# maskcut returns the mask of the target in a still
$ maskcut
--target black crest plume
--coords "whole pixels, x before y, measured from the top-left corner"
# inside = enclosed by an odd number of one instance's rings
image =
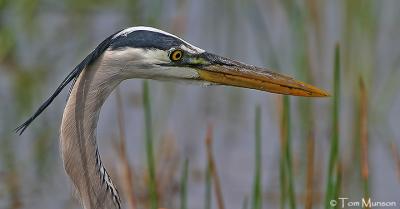
[[[75,81],[84,69],[91,64],[98,58],[99,58],[102,53],[109,47],[113,39],[114,35],[121,31],[119,31],[110,36],[98,45],[87,57],[72,70],[61,83],[50,97],[38,108],[34,114],[30,117],[22,124],[15,129],[15,132],[21,135],[30,124],[48,107],[59,94],[65,87],[69,83],[74,80]],[[71,89],[73,88],[74,82],[73,83]]]

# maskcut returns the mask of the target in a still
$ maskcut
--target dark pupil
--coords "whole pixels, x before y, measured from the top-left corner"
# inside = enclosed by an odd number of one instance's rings
[[[175,55],[175,59],[179,59],[181,57],[181,53],[180,52],[176,52]]]

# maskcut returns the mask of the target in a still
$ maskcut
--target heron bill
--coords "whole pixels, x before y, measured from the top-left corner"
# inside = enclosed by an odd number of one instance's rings
[[[216,55],[212,55],[213,57],[211,64],[201,67],[198,72],[200,76],[200,79],[218,84],[232,86],[248,88],[253,89],[286,95],[290,95],[308,97],[326,97],[330,95],[325,91],[313,86],[284,75],[269,71],[266,69],[253,66],[230,60]]]

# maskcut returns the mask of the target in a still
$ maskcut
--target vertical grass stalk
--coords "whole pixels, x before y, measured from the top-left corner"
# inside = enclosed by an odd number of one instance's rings
[[[313,182],[314,178],[314,164],[315,144],[315,138],[313,130],[310,129],[310,133],[308,137],[307,144],[307,165],[306,184],[306,197],[304,209],[312,209],[313,204],[314,184]]]
[[[123,192],[127,201],[127,209],[136,209],[137,207],[136,199],[134,189],[134,183],[133,170],[130,164],[126,149],[126,143],[124,115],[123,107],[122,103],[122,99],[119,88],[116,88],[117,115],[118,124],[119,128],[119,140],[116,144],[116,149],[119,155],[119,161],[121,164],[121,181]]]
[[[204,205],[204,209],[211,209],[211,205],[212,197],[211,192],[212,192],[211,188],[212,184],[211,171],[211,165],[209,161],[207,161],[207,165],[205,173],[205,178],[206,176],[205,183],[205,194]]]
[[[281,153],[279,166],[280,172],[280,209],[284,209],[285,207],[287,194],[286,193],[287,184],[286,180],[285,163],[284,145],[285,143],[283,137],[283,128],[281,125],[282,130],[281,131]]]
[[[296,208],[296,204],[295,193],[293,177],[292,164],[291,140],[292,136],[291,129],[291,121],[290,104],[290,100],[288,96],[284,96],[284,118],[286,130],[285,138],[285,165],[287,181],[287,185],[288,197],[289,205],[291,209],[295,209]]]
[[[332,125],[332,135],[328,168],[327,186],[326,190],[325,205],[325,209],[334,208],[336,207],[331,206],[330,203],[331,200],[338,200],[334,197],[338,195],[339,191],[340,175],[336,175],[340,172],[338,155],[339,151],[339,118],[340,96],[340,52],[339,45],[336,45],[335,51],[334,64],[334,94],[333,98]]]
[[[395,166],[397,173],[397,177],[399,184],[400,182],[400,155],[398,149],[396,145],[396,142],[392,141],[390,144],[392,155],[394,160]]]
[[[281,116],[281,149],[280,172],[280,178],[281,200],[280,198],[281,209],[285,208],[286,204],[289,203],[289,208],[294,209],[296,208],[296,203],[294,183],[293,178],[294,180],[293,174],[292,167],[291,134],[292,136],[291,129],[291,121],[290,104],[290,100],[288,96],[283,97]]]
[[[149,176],[149,187],[151,203],[151,209],[156,209],[158,208],[157,185],[156,180],[155,163],[153,149],[153,140],[152,129],[151,108],[150,95],[149,90],[148,81],[143,81],[143,96],[144,116],[145,120],[146,142],[146,148],[147,160]]]
[[[180,192],[180,208],[183,209],[187,209],[187,192],[188,174],[189,160],[187,159],[185,159],[184,165],[183,167],[181,179]]]
[[[209,126],[207,132],[206,141],[205,139],[206,144],[208,161],[210,166],[210,171],[212,179],[214,183],[214,189],[215,191],[218,208],[219,209],[225,209],[223,197],[222,190],[219,177],[218,175],[217,168],[214,158],[212,150],[212,128],[213,127]]]
[[[369,177],[368,154],[368,103],[367,94],[363,79],[361,77],[360,80],[360,90],[359,109],[360,113],[359,114],[360,128],[359,132],[360,136],[359,141],[360,139],[360,150],[361,158],[360,156],[361,164],[361,174],[363,186],[364,196],[364,198],[369,198],[370,196],[369,185]]]
[[[262,160],[262,156],[261,129],[261,107],[258,105],[255,110],[255,169],[253,186],[252,205],[252,209],[261,209],[262,207],[262,164],[261,166]]]

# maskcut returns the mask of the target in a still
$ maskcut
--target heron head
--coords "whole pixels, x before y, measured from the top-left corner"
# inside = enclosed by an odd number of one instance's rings
[[[118,68],[127,78],[146,78],[160,80],[167,80],[197,82],[205,84],[216,84],[254,89],[270,92],[289,95],[313,97],[321,97],[328,96],[328,93],[311,85],[295,80],[290,77],[270,71],[266,69],[246,64],[213,54],[194,46],[187,42],[176,36],[160,30],[148,27],[132,27],[124,30],[114,35],[109,47],[104,56],[104,59],[113,66]]]

